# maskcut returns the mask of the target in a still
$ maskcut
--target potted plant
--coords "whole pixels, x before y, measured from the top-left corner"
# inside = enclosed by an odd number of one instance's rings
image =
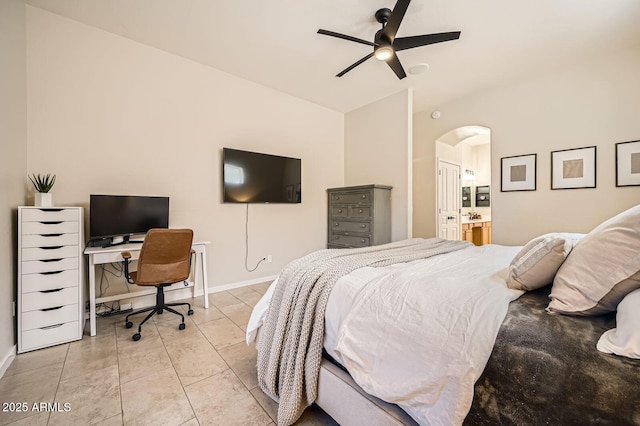
[[[54,184],[56,179],[56,175],[47,174],[45,175],[36,174],[32,174],[29,178],[33,184],[36,190],[34,201],[35,206],[46,207],[50,207],[53,205],[52,194],[48,191],[50,191]]]

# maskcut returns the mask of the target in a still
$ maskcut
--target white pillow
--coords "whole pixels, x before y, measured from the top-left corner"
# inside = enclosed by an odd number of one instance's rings
[[[625,296],[623,300],[619,303],[616,318],[616,328],[606,331],[600,338],[597,344],[597,349],[602,352],[611,353],[630,358],[640,359],[640,308],[640,288]]]
[[[618,304],[627,294],[640,287],[640,214],[640,204],[604,222],[588,234],[576,245],[555,276],[550,297],[551,301],[546,311],[553,313],[559,313],[575,315],[596,315],[615,311]]]
[[[548,233],[535,238],[528,242],[514,258],[510,264],[507,282],[508,287],[512,289],[530,291],[552,283],[556,273],[575,245],[586,234],[564,233]]]

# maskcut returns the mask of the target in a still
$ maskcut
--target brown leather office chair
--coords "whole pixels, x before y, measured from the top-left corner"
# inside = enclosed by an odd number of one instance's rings
[[[193,231],[189,229],[157,229],[149,230],[142,245],[138,262],[137,271],[129,272],[129,264],[131,257],[130,252],[122,252],[126,278],[129,283],[141,286],[155,286],[157,289],[155,306],[139,310],[126,316],[126,328],[133,328],[133,323],[128,320],[131,316],[146,312],[150,312],[138,327],[138,332],[131,337],[135,342],[141,338],[141,326],[155,314],[162,314],[165,310],[180,316],[182,320],[179,326],[180,331],[185,328],[184,315],[170,307],[188,305],[188,315],[193,315],[190,303],[165,303],[163,289],[171,284],[184,281],[189,277],[191,270],[191,263]]]

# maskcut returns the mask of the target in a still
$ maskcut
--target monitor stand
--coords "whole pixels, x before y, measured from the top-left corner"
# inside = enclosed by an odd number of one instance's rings
[[[112,246],[120,245],[129,243],[129,235],[125,236],[107,237],[89,241],[89,245],[95,247],[100,247],[104,248]]]

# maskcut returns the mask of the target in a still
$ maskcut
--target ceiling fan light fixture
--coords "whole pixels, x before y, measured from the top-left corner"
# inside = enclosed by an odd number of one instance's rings
[[[394,52],[393,48],[391,46],[387,45],[381,45],[376,47],[374,51],[374,55],[378,60],[385,61],[389,59],[393,56]]]

